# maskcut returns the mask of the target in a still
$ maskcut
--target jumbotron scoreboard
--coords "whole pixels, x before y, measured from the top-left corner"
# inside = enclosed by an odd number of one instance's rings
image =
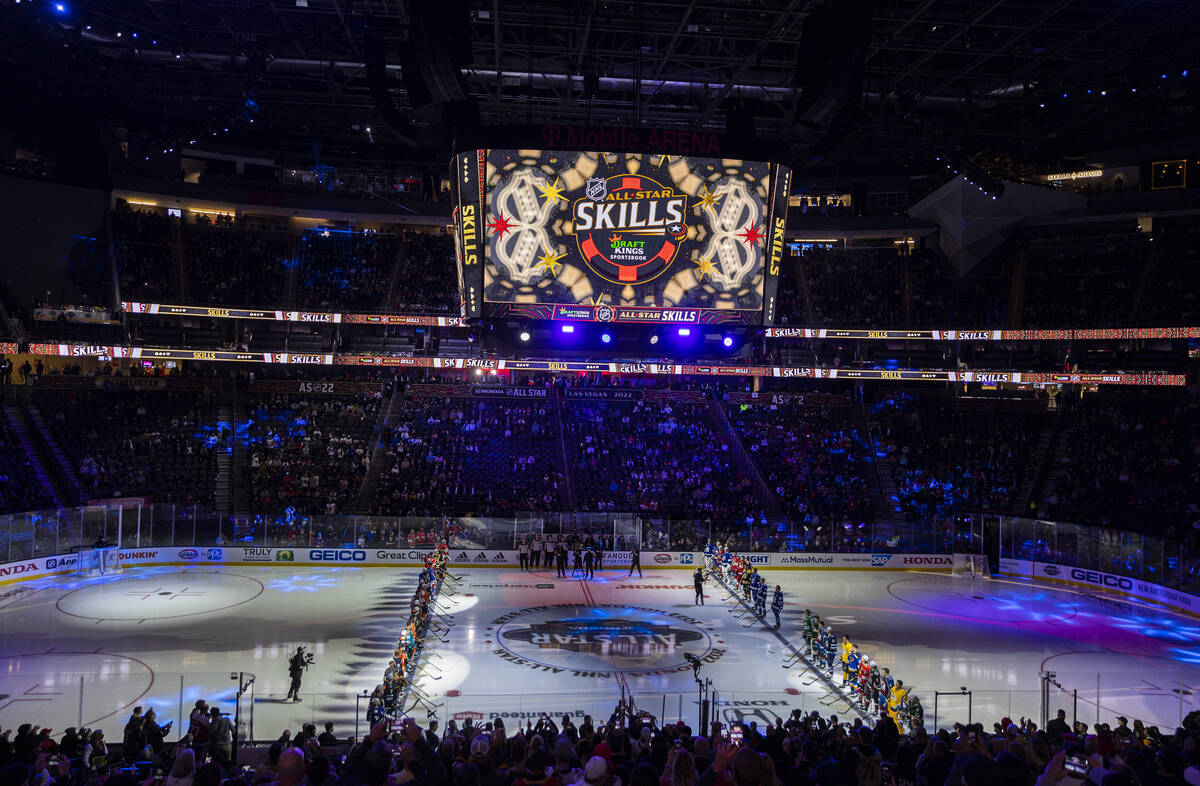
[[[777,163],[663,154],[543,150],[483,149],[458,154],[453,164],[458,201],[455,216],[460,294],[464,319],[491,317],[643,323],[679,323],[768,325],[773,323],[779,269],[783,252],[790,169]]]

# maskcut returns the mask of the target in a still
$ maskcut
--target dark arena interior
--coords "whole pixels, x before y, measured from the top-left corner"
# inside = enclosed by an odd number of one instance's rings
[[[0,786],[1172,786],[1200,781],[1200,1],[1182,0],[0,0],[4,104],[0,124]]]

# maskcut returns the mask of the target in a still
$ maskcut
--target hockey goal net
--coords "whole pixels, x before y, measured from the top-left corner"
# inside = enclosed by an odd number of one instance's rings
[[[952,576],[967,576],[985,578],[990,578],[990,572],[986,555],[953,553]]]
[[[119,549],[115,548],[86,549],[78,552],[77,567],[76,574],[83,577],[91,577],[114,574],[123,572]]]

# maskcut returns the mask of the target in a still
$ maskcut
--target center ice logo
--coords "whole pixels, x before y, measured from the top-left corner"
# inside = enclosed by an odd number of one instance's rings
[[[557,673],[568,671],[582,677],[610,676],[614,673],[631,674],[664,674],[691,670],[683,654],[688,653],[710,662],[720,658],[725,651],[713,648],[711,640],[699,621],[680,613],[641,607],[558,604],[518,610],[493,621],[496,626],[494,654],[514,664]]]

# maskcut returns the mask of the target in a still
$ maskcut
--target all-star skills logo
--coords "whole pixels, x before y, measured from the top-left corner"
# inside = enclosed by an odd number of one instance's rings
[[[512,663],[538,670],[589,678],[610,677],[616,673],[640,676],[688,671],[692,668],[683,657],[686,651],[709,663],[718,660],[726,651],[715,648],[701,621],[680,613],[645,607],[557,604],[518,609],[492,621],[495,647],[493,654]]]
[[[573,204],[574,231],[582,255],[593,272],[612,283],[634,285],[642,284],[659,276],[670,267],[687,232],[686,217],[687,196],[644,175],[618,175],[607,179],[592,178],[587,181],[583,197]]]

